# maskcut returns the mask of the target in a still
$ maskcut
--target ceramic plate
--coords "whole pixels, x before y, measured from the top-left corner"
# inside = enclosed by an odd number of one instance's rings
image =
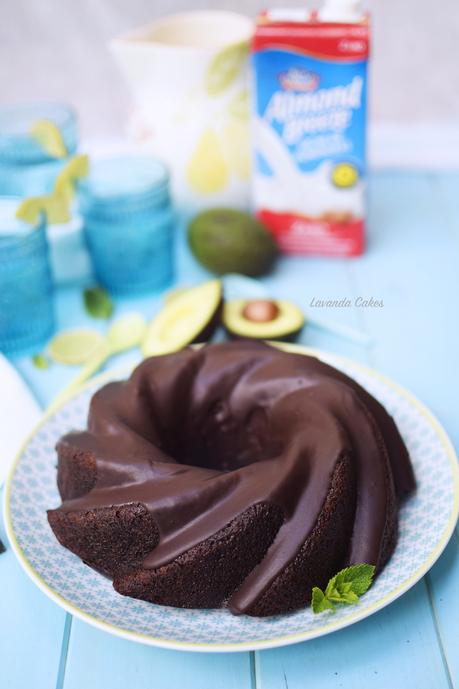
[[[416,493],[401,510],[399,540],[392,558],[373,586],[357,605],[342,607],[336,614],[326,613],[314,615],[309,608],[292,614],[269,618],[236,617],[224,610],[187,610],[157,606],[118,595],[112,588],[111,582],[83,564],[79,559],[57,543],[46,519],[46,509],[60,504],[56,483],[55,443],[62,434],[72,429],[84,427],[90,398],[96,388],[111,379],[123,377],[119,371],[99,376],[56,411],[47,415],[25,444],[10,474],[5,495],[5,515],[8,535],[19,561],[34,582],[51,598],[69,612],[106,631],[144,643],[171,648],[198,651],[236,651],[276,647],[324,635],[362,619],[392,602],[416,583],[430,568],[446,546],[457,519],[459,500],[459,482],[456,455],[444,431],[428,410],[410,394],[374,371],[348,360],[299,347],[288,347],[295,351],[314,354],[353,377],[384,404],[394,417],[407,444],[414,465],[418,486]]]

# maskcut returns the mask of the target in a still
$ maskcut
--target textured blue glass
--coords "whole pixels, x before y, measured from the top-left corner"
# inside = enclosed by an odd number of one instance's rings
[[[14,215],[19,199],[0,198],[0,351],[11,353],[28,350],[33,352],[50,337],[54,329],[53,289],[44,216],[35,228],[16,220]]]
[[[61,133],[69,156],[75,153],[77,146],[77,123],[73,110],[64,105],[44,103],[0,107],[0,195],[28,196],[51,192],[55,178],[67,159],[54,159],[29,135],[32,126],[37,120],[47,119],[55,123]]]
[[[80,209],[84,218],[84,228],[87,244],[91,253],[95,273],[98,281],[116,295],[126,295],[147,293],[167,286],[173,278],[174,218],[171,206],[168,187],[169,181],[167,171],[160,162],[147,158],[124,157],[92,164],[90,178],[81,186]]]

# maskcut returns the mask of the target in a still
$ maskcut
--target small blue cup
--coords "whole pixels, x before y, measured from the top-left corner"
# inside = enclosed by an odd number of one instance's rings
[[[52,334],[54,330],[53,289],[48,253],[45,219],[43,215],[35,227],[15,219],[15,214],[20,199],[0,197],[0,351],[9,354],[28,351],[32,352],[44,343]]]
[[[173,275],[174,219],[169,193],[169,177],[166,169],[162,163],[151,158],[135,157],[120,157],[92,164],[89,178],[82,183],[80,190],[80,210],[83,216],[86,241],[91,254],[95,274],[99,282],[117,296],[126,296],[147,293],[163,288],[171,283]]]
[[[39,195],[51,192],[57,175],[68,158],[57,159],[48,154],[31,135],[31,128],[36,121],[46,119],[54,123],[60,132],[69,156],[73,155],[77,148],[77,124],[75,112],[66,105],[49,103],[33,103],[0,107],[0,196],[28,196]]]

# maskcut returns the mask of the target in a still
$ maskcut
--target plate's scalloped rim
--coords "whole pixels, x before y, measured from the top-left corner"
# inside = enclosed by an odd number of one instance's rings
[[[371,615],[397,599],[412,587],[427,573],[443,552],[454,530],[459,514],[459,468],[457,455],[447,434],[438,420],[413,394],[389,378],[370,367],[343,356],[313,348],[297,345],[271,342],[285,351],[315,356],[331,364],[338,362],[359,369],[366,375],[376,377],[386,385],[394,389],[419,411],[438,436],[444,448],[450,464],[454,498],[448,522],[435,547],[430,554],[414,573],[403,582],[373,604],[354,611],[337,621],[332,621],[308,631],[291,633],[256,641],[208,644],[179,641],[136,632],[114,625],[85,612],[55,591],[34,569],[27,559],[18,542],[15,535],[10,507],[10,497],[16,468],[25,449],[35,434],[46,424],[50,417],[70,400],[86,389],[113,379],[117,375],[127,375],[133,366],[110,370],[91,379],[79,388],[60,399],[58,405],[51,404],[37,425],[26,437],[9,471],[4,491],[3,510],[6,532],[13,551],[23,569],[41,591],[67,612],[97,628],[125,639],[161,648],[198,652],[236,652],[260,650],[284,646],[319,637],[346,627]]]

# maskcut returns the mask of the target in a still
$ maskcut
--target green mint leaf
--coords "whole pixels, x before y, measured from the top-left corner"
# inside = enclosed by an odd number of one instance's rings
[[[113,314],[113,304],[107,291],[101,287],[96,287],[92,288],[84,289],[84,303],[87,313],[94,318],[107,319]]]
[[[325,595],[328,599],[329,598],[334,595],[338,595],[339,597],[339,594],[336,588],[336,575],[329,580],[329,581],[327,586],[325,590]]]
[[[348,567],[340,571],[335,578],[335,585],[340,593],[344,593],[351,591],[358,596],[363,595],[371,585],[374,576],[375,568],[373,565],[363,564],[356,564]],[[348,583],[351,584],[350,588],[346,588]]]
[[[335,609],[333,605],[320,588],[314,587],[312,590],[312,608],[314,613],[317,614],[325,611],[326,610],[330,610],[334,613]]]
[[[342,593],[335,588],[332,589],[325,594],[328,600],[329,600],[335,603],[339,604],[343,601],[344,597],[349,594],[343,593]]]
[[[44,370],[49,368],[49,362],[47,358],[42,354],[36,354],[32,356],[32,362],[33,364],[36,368]]]
[[[348,592],[350,593],[343,594],[342,597],[342,602],[346,603],[347,604],[354,604],[359,602],[359,596],[352,592]]]
[[[324,593],[320,588],[313,587],[312,598],[313,613],[322,612],[327,609],[334,609],[334,604],[354,604],[359,601],[359,597],[365,593],[371,585],[375,571],[375,566],[366,564],[356,564],[343,569],[330,579]]]

